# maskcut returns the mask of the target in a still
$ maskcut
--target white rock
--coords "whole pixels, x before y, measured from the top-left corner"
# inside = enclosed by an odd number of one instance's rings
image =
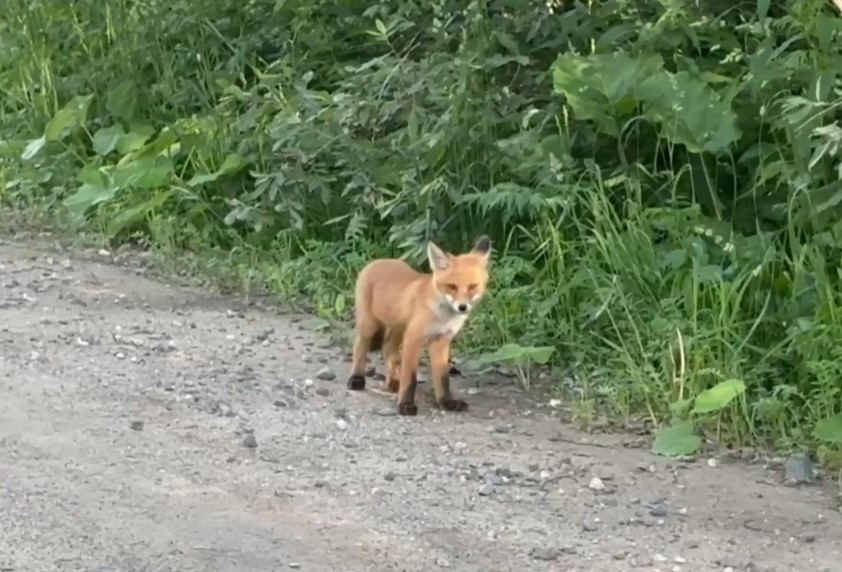
[[[605,485],[603,481],[598,477],[593,477],[588,485],[590,489],[600,491],[605,489]]]

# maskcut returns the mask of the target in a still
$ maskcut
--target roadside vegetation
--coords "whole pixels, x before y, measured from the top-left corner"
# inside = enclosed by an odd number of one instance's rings
[[[842,126],[842,16],[825,0],[706,2],[644,0],[592,2],[486,0],[482,1],[124,0],[7,0],[0,18],[0,187],[4,212],[39,212],[120,243],[133,242],[186,260],[210,260],[240,287],[263,287],[286,300],[304,300],[323,318],[348,318],[354,274],[372,256],[397,255],[424,266],[423,243],[429,238],[456,252],[485,232],[494,238],[493,292],[457,343],[463,355],[511,364],[527,384],[536,364],[547,363],[579,418],[644,419],[659,431],[654,448],[664,454],[693,454],[703,435],[726,444],[809,449],[829,466],[839,466],[842,437]]]

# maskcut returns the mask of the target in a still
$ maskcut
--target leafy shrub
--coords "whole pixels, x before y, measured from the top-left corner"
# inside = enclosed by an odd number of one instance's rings
[[[421,265],[423,241],[430,237],[458,251],[480,232],[494,236],[498,250],[492,296],[459,343],[477,353],[508,347],[553,347],[551,361],[575,374],[577,395],[627,417],[643,415],[654,423],[694,419],[693,430],[712,431],[728,443],[833,444],[831,420],[842,412],[840,294],[842,171],[840,164],[840,20],[819,0],[746,4],[607,1],[602,3],[516,2],[509,0],[364,2],[121,0],[82,4],[47,0],[9,0],[0,21],[0,130],[4,202],[19,209],[39,202],[66,213],[77,225],[93,225],[117,242],[143,238],[162,248],[248,253],[237,266],[285,296],[305,296],[323,314],[346,314],[353,274],[370,256],[401,255]],[[742,388],[719,408],[692,406],[718,386]]]

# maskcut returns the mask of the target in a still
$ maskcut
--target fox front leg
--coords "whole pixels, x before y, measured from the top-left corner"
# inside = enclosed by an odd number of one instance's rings
[[[450,388],[449,358],[451,341],[449,337],[442,336],[430,342],[428,351],[430,359],[431,376],[437,405],[447,411],[461,412],[468,410],[468,405],[465,401],[453,398]]]

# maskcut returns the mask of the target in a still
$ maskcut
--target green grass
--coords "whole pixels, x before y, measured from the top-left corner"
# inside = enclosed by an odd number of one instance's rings
[[[0,20],[0,202],[15,213],[39,212],[117,244],[140,243],[176,263],[170,270],[203,274],[237,291],[265,291],[330,319],[348,319],[355,272],[373,256],[403,256],[421,267],[427,238],[451,250],[466,249],[480,233],[495,238],[491,295],[457,344],[464,355],[516,363],[547,357],[556,377],[576,380],[562,387],[582,418],[604,413],[668,428],[656,449],[663,453],[693,452],[697,433],[731,446],[806,447],[837,467],[842,420],[839,203],[842,198],[839,59],[842,24],[821,1],[730,6],[617,1],[590,5],[510,7],[504,2],[304,2],[149,1],[108,0],[83,6],[52,0],[10,0]]]

